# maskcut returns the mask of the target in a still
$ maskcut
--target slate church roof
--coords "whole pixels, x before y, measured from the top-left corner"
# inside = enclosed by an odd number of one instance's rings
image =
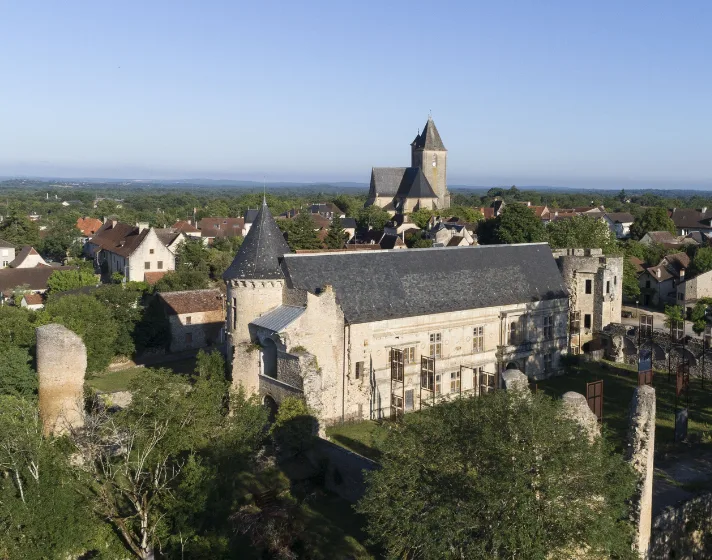
[[[223,275],[223,280],[242,279],[278,279],[284,278],[278,260],[287,253],[291,252],[282,233],[276,224],[265,202],[262,206],[256,216],[254,222],[230,266]]]
[[[385,168],[372,168],[371,183],[372,194],[385,197],[402,198],[438,198],[429,182],[419,167],[387,167]]]
[[[431,116],[429,116],[422,133],[417,135],[412,144],[415,148],[422,148],[426,150],[434,150],[447,151],[443,143]]]
[[[282,259],[282,268],[289,287],[316,293],[326,285],[331,285],[344,312],[347,323],[351,324],[438,313],[555,299],[569,297],[550,248],[546,243],[524,244],[338,253],[287,255]]]

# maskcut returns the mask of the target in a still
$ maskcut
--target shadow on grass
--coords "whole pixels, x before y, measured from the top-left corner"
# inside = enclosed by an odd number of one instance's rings
[[[361,441],[349,437],[342,434],[333,434],[329,437],[335,442],[363,456],[378,462],[382,454],[380,450],[372,446],[367,445]]]

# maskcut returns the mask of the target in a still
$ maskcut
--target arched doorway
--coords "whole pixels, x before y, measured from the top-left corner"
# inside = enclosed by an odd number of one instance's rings
[[[273,340],[268,338],[264,341],[262,349],[263,363],[263,371],[264,375],[274,378],[277,378],[277,349],[276,344]]]
[[[508,362],[505,368],[505,370],[516,369],[514,370],[519,370],[519,367],[517,363],[512,361],[513,362]]]
[[[278,405],[274,398],[269,395],[266,395],[263,400],[263,406],[267,409],[268,415],[268,419],[270,423],[273,423],[275,420],[278,408]]]

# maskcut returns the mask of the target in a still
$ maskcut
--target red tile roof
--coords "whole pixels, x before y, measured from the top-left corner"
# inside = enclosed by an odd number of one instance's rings
[[[190,223],[186,221],[179,220],[171,227],[174,229],[180,231],[184,233],[197,233],[200,231]]]
[[[41,305],[44,301],[42,295],[37,293],[30,293],[23,296],[23,297],[27,305]]]
[[[144,281],[150,285],[154,285],[166,275],[168,271],[162,271],[158,272],[144,272]]]
[[[76,226],[82,233],[85,237],[90,237],[96,233],[100,229],[103,224],[99,219],[88,217],[81,217],[77,219]]]
[[[201,219],[198,223],[198,229],[201,231],[202,237],[229,237],[242,236],[245,224],[244,218],[211,217]]]
[[[159,296],[163,301],[166,306],[168,313],[175,315],[181,314],[223,310],[223,296],[219,289],[207,289],[205,290],[196,290],[164,293],[160,293]]]
[[[136,226],[114,221],[107,221],[90,240],[90,243],[98,246],[102,249],[109,251],[124,257],[129,257],[136,250],[148,233],[148,229],[141,230]]]

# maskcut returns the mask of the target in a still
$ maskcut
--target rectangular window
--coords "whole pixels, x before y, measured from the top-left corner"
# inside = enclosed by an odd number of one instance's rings
[[[588,294],[592,294],[592,280],[589,279],[585,281],[585,293]]]
[[[154,249],[150,249],[149,252],[150,254],[154,254],[155,250]]]
[[[360,379],[363,375],[364,367],[364,363],[365,362],[361,361],[360,362],[356,362],[355,375],[355,379]]]
[[[433,391],[434,385],[434,359],[430,357],[422,356],[421,359],[421,387],[429,391]]]
[[[191,316],[187,316],[186,319],[186,325],[191,325],[192,323],[192,318]]]
[[[548,316],[544,316],[543,321],[543,337],[546,341],[553,338],[553,327],[554,319],[552,314]]]
[[[684,294],[680,292],[679,294],[678,292],[678,300],[683,301],[684,299]]]
[[[461,385],[461,375],[459,371],[450,373],[450,392],[459,392]]]
[[[580,311],[572,311],[570,318],[570,332],[573,334],[579,333],[580,329]]]
[[[150,270],[150,262],[145,262],[144,265],[145,270]]]
[[[579,347],[575,345],[571,345],[570,350],[570,354],[575,355],[579,355],[580,351]]]
[[[479,327],[474,327],[473,332],[473,353],[484,352],[484,326],[477,326]]]
[[[435,378],[435,395],[440,395],[442,390],[441,375],[436,373]]]
[[[617,276],[614,276],[614,286],[617,286]]]
[[[157,264],[157,268],[158,270],[162,270],[163,268],[163,261],[158,261]]]
[[[399,382],[404,382],[404,374],[403,351],[399,349],[392,348],[390,352],[390,356],[391,376],[392,380]]]
[[[589,329],[591,328],[591,315],[589,314],[585,314],[584,317],[584,328]]]
[[[495,386],[495,374],[484,371],[484,368],[481,368],[479,392],[480,395],[486,394],[494,391],[496,387]]]
[[[509,345],[515,345],[519,344],[519,324],[517,319],[512,319],[509,326]]]
[[[410,364],[415,363],[415,348],[416,347],[412,346],[411,347],[407,347],[403,349],[404,363],[406,364]]]
[[[610,281],[607,281],[606,284],[606,294],[610,294]]]
[[[645,286],[648,290],[651,286],[651,282],[650,280],[646,280],[646,286]]]
[[[442,344],[441,333],[433,333],[429,335],[430,345],[430,356],[434,358],[440,358],[442,355]]]
[[[237,325],[237,313],[236,306],[237,308],[236,298],[232,298],[232,311],[233,326],[233,330],[236,329]]]
[[[191,345],[193,340],[192,333],[186,333],[185,336],[185,344],[187,345]]]

